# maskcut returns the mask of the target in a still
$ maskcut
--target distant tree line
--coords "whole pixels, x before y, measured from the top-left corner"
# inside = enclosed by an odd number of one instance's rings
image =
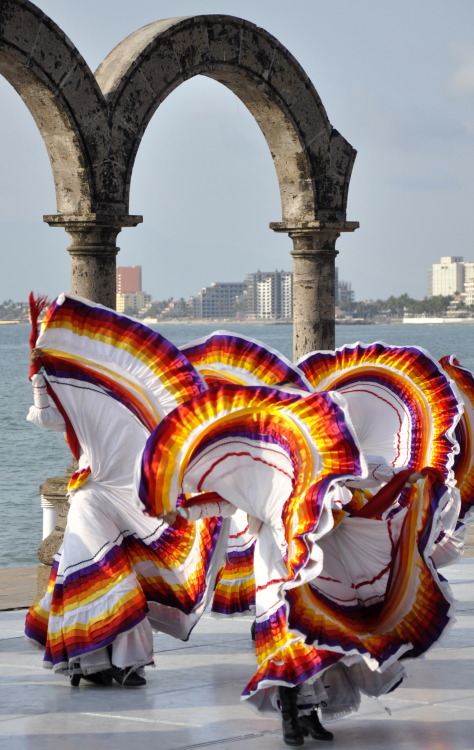
[[[441,317],[449,314],[474,315],[474,305],[467,306],[461,295],[441,296],[426,297],[420,300],[413,299],[406,293],[397,297],[391,295],[387,300],[349,301],[344,303],[343,314],[356,318],[371,320],[397,318],[401,318],[405,315],[424,315],[432,317]],[[16,302],[9,299],[0,304],[0,320],[15,320],[28,321],[28,306],[23,302]],[[166,300],[154,301],[147,310],[146,317],[159,317],[168,306],[173,302],[173,297]]]
[[[163,310],[173,301],[173,297],[167,298],[169,299],[158,301],[153,301],[150,306],[147,307],[146,316],[151,318],[158,317],[162,314]]]
[[[13,320],[28,321],[29,317],[29,310],[28,305],[23,302],[14,302],[10,299],[9,299],[0,304],[0,320]]]
[[[474,312],[474,306],[467,306],[460,295],[426,297],[420,300],[413,299],[406,293],[397,297],[391,296],[386,300],[352,301],[345,304],[343,312],[355,317],[367,319],[388,318],[401,318],[405,315],[423,315],[431,317],[442,317],[448,314],[462,313],[467,314]]]

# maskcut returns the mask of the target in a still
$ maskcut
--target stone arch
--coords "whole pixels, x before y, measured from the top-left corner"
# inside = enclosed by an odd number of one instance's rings
[[[332,348],[335,339],[334,300],[336,241],[341,231],[354,231],[358,223],[346,221],[347,194],[355,151],[332,126],[314,87],[295,58],[268,32],[243,19],[220,15],[193,16],[154,22],[137,30],[115,47],[93,75],[78,51],[57,25],[28,0],[4,0],[0,5],[0,73],[14,86],[33,116],[45,142],[54,175],[58,215],[43,217],[52,225],[65,227],[71,238],[71,290],[112,307],[115,303],[115,276],[116,238],[122,227],[136,225],[142,217],[128,215],[130,183],[136,154],[148,123],[160,104],[177,86],[195,75],[207,75],[231,89],[253,114],[269,145],[279,182],[282,208],[282,221],[271,224],[273,230],[288,233],[293,240],[294,278],[294,336],[296,356],[314,348]]]
[[[316,348],[333,348],[335,343],[335,243],[341,232],[354,230],[359,224],[346,221],[347,195],[355,152],[348,142],[332,127],[316,90],[296,59],[269,33],[247,21],[229,16],[207,15],[157,21],[137,30],[115,47],[96,72],[97,81],[114,114],[112,122],[112,140],[124,159],[124,200],[128,201],[129,190],[134,161],[141,138],[152,116],[161,103],[177,86],[195,75],[206,75],[225,85],[242,100],[257,121],[270,148],[279,182],[283,220],[269,225],[276,231],[288,233],[293,241],[294,319],[294,355],[298,356]]]
[[[122,197],[127,200],[134,160],[142,136],[153,114],[165,98],[184,81],[197,75],[206,75],[228,87],[248,108],[259,125],[270,148],[279,182],[283,222],[345,221],[348,187],[355,151],[331,125],[316,90],[296,59],[269,33],[247,21],[230,16],[210,15],[157,21],[137,30],[117,45],[96,71],[97,81],[112,112],[112,142],[124,161],[126,176],[123,186],[128,193]]]
[[[283,222],[344,221],[350,175],[356,152],[331,125],[316,90],[296,59],[269,33],[247,21],[229,16],[196,16],[156,22],[137,30],[115,47],[93,75],[83,58],[59,27],[38,8],[26,0],[3,2],[0,9],[0,72],[19,93],[34,118],[44,140],[51,163],[56,189],[58,214],[127,213],[129,190],[135,156],[148,123],[163,100],[181,83],[196,75],[207,75],[231,89],[250,110],[262,130],[272,154],[280,187]]]

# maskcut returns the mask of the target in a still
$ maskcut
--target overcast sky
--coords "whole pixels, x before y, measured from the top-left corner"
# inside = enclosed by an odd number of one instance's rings
[[[459,255],[473,262],[474,138],[474,0],[215,0],[41,0],[36,4],[64,30],[94,71],[115,45],[139,27],[162,18],[219,12],[244,18],[268,30],[296,57],[312,81],[332,123],[358,152],[350,184],[347,219],[360,222],[360,229],[337,240],[339,277],[351,283],[357,300],[381,298],[406,293],[418,299],[427,295],[427,270],[442,255]],[[143,225],[120,232],[118,265],[143,265],[144,288],[156,299],[193,295],[214,281],[239,281],[254,270],[292,269],[291,240],[268,229],[268,223],[282,220],[277,179],[266,142],[245,106],[224,86],[198,76],[175,90],[156,112],[139,149],[132,181],[130,213],[144,215]],[[57,213],[52,176],[44,144],[26,107],[6,81],[0,77],[0,122],[1,164],[0,239],[3,254],[0,299],[24,300],[31,289],[54,296],[69,288],[68,234],[62,229],[43,224],[42,214]]]

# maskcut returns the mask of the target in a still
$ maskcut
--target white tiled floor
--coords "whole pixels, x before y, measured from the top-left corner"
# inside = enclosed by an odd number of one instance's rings
[[[282,741],[279,721],[257,717],[240,699],[240,693],[253,671],[254,659],[250,631],[251,618],[217,620],[205,615],[186,644],[163,635],[155,636],[157,667],[147,670],[147,687],[127,691],[117,686],[102,688],[83,683],[78,689],[70,688],[68,681],[42,669],[40,652],[31,651],[23,637],[24,611],[0,612],[0,750],[90,750],[138,750],[146,741],[155,750],[187,750],[212,747],[216,750],[280,750],[286,747]],[[474,750],[474,558],[466,558],[442,572],[451,582],[458,603],[456,623],[440,644],[424,659],[408,664],[409,677],[398,690],[381,700],[365,699],[359,713],[327,724],[335,734],[334,750]],[[322,743],[306,740],[305,747],[324,747]]]

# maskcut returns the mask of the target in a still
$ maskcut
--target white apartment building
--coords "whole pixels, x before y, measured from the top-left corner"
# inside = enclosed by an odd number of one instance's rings
[[[293,276],[292,272],[281,271],[265,272],[258,271],[246,276],[246,313],[248,319],[292,319],[293,311]]]
[[[270,275],[263,280],[256,282],[257,312],[256,317],[264,319],[270,319],[274,317],[273,312],[273,296],[274,278]]]
[[[444,256],[440,258],[440,262],[432,265],[431,273],[430,296],[447,296],[464,293],[465,271],[466,262],[464,263],[463,258],[458,256]]]
[[[214,282],[209,286],[204,288],[195,296],[191,298],[190,302],[193,312],[194,318],[208,318],[213,319],[238,317],[241,297],[245,290],[245,282]]]
[[[474,262],[464,262],[464,287],[465,301],[466,305],[470,306],[474,305]]]
[[[124,293],[118,293],[116,296],[116,312],[132,314],[133,315],[138,313],[151,303],[152,300],[151,295],[141,291],[136,292]]]
[[[290,321],[293,317],[293,273],[286,272],[282,274],[281,283],[282,292],[281,303],[281,317]]]

